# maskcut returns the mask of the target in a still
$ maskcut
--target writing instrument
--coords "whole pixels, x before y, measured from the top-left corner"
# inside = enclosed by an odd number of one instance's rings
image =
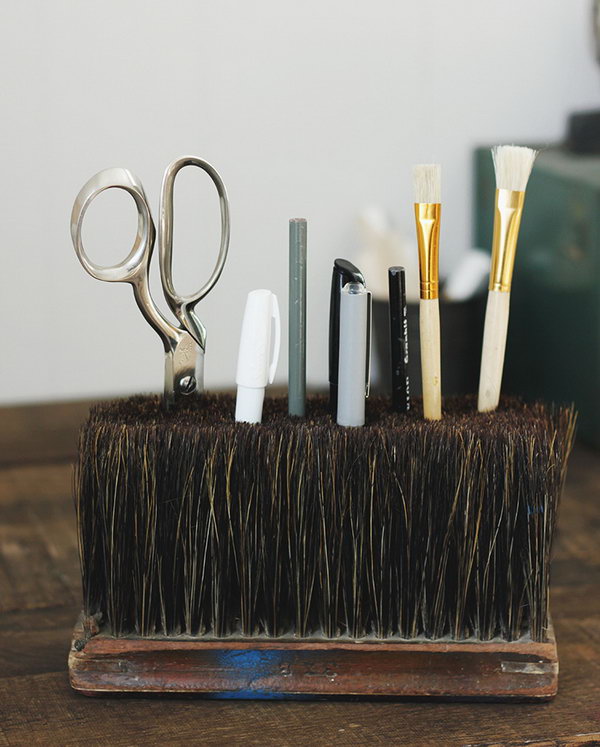
[[[391,361],[392,403],[393,411],[407,413],[410,408],[410,396],[408,366],[408,328],[405,279],[405,268],[396,266],[388,268]]]
[[[340,301],[342,288],[349,283],[357,283],[365,286],[365,281],[363,275],[357,267],[347,260],[338,258],[334,261],[331,286],[329,326],[329,386],[330,390],[329,405],[331,414],[334,418],[337,412],[338,392],[339,346],[340,324]]]
[[[303,417],[305,413],[306,393],[306,287],[307,255],[307,221],[302,218],[289,220],[289,335],[288,358],[288,414]]]
[[[362,283],[348,283],[341,290],[340,301],[339,362],[337,414],[336,419],[338,424],[344,426],[363,426],[365,422],[365,372],[369,358],[368,350],[370,345],[370,315],[371,294]]]
[[[237,392],[235,418],[237,422],[261,423],[264,397],[266,385],[273,382],[279,356],[280,342],[280,322],[279,309],[276,295],[269,290],[259,289],[250,292],[247,298],[241,332],[236,378]]]

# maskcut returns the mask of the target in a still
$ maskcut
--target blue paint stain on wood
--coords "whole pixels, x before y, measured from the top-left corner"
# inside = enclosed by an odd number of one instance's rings
[[[275,692],[260,686],[261,681],[272,677],[278,672],[284,677],[287,666],[281,657],[284,652],[277,650],[264,650],[241,649],[220,652],[216,657],[218,668],[229,671],[234,670],[239,674],[240,688],[232,691],[216,694],[218,698],[226,698],[280,699],[286,697],[285,693]]]

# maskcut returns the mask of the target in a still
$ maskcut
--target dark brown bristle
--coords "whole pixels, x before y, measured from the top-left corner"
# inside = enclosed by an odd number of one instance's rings
[[[549,560],[557,507],[573,437],[575,417],[572,409],[505,400],[494,414],[476,413],[474,398],[448,400],[442,421],[423,421],[418,401],[409,415],[392,413],[386,400],[369,399],[365,428],[342,428],[331,422],[324,397],[309,398],[306,419],[289,419],[285,398],[266,400],[262,426],[234,423],[234,399],[227,395],[207,395],[166,412],[157,397],[138,397],[95,406],[82,430],[75,487],[86,614],[99,616],[113,634],[247,636],[465,638],[514,640],[525,636],[544,641],[548,622]]]

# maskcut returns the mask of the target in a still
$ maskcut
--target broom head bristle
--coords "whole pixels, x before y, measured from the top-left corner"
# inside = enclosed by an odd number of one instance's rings
[[[420,401],[414,400],[407,415],[392,412],[385,398],[370,398],[365,428],[341,428],[331,420],[326,397],[308,397],[306,419],[289,419],[286,397],[265,399],[262,425],[233,422],[234,397],[210,394],[165,411],[158,396],[97,404],[82,429],[75,485],[86,616],[94,616],[113,635],[253,636],[299,638],[490,639],[545,639],[548,623],[550,551],[556,511],[574,428],[573,409],[504,399],[495,413],[476,413],[474,398],[445,399],[443,421],[424,421]]]

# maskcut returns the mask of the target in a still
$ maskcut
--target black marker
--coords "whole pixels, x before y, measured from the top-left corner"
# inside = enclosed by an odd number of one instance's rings
[[[408,366],[408,328],[405,285],[405,271],[403,267],[391,267],[388,269],[389,295],[390,327],[392,398],[393,411],[405,413],[410,410],[410,400]]]
[[[337,414],[338,382],[339,350],[340,316],[340,301],[342,287],[348,283],[358,283],[365,286],[365,280],[359,269],[349,261],[342,259],[336,259],[334,263],[332,277],[330,303],[329,332],[329,357],[330,411],[335,418]]]

